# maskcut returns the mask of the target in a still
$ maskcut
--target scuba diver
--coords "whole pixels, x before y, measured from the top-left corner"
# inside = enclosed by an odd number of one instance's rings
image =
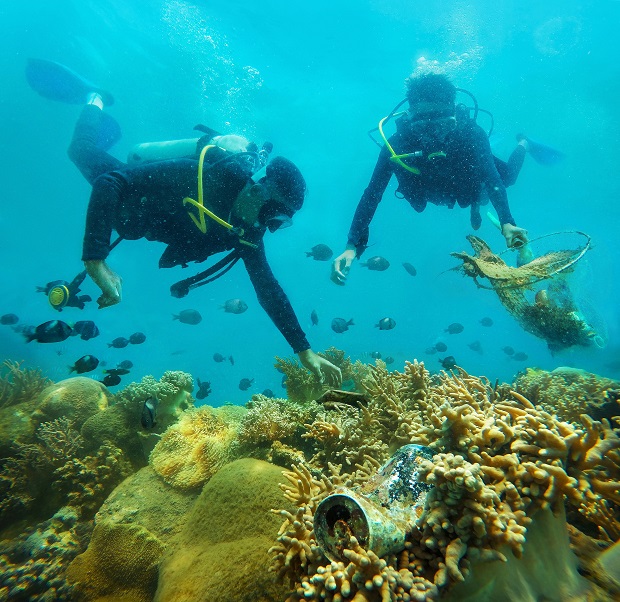
[[[84,309],[85,303],[93,300],[88,294],[80,295],[80,287],[86,276],[87,272],[83,270],[70,282],[63,280],[57,280],[49,282],[43,287],[36,287],[36,292],[42,292],[48,296],[48,300],[51,306],[58,311],[62,311],[63,307],[74,307],[80,309]]]
[[[470,116],[470,109],[464,105],[456,105],[457,89],[444,74],[431,73],[408,78],[406,98],[385,118],[380,121],[378,129],[384,142],[370,181],[356,209],[349,232],[346,250],[334,260],[332,266],[332,279],[336,284],[344,285],[353,260],[360,257],[367,247],[370,224],[393,173],[398,181],[397,196],[406,199],[416,212],[423,212],[428,203],[454,208],[456,203],[463,208],[470,207],[472,225],[476,230],[480,225],[480,203],[486,201],[484,194],[489,198],[498,216],[502,232],[508,247],[517,248],[527,243],[527,231],[517,226],[509,207],[505,186],[515,182],[527,150],[533,141],[522,136],[517,148],[506,164],[493,156],[486,132]],[[399,117],[396,121],[397,132],[388,139],[383,135],[383,124],[393,117]],[[408,102],[409,110],[403,114],[395,112],[404,102]]]
[[[335,386],[341,383],[340,369],[312,351],[287,296],[275,277],[267,261],[263,239],[265,234],[291,225],[294,214],[302,207],[306,193],[306,183],[300,171],[293,162],[283,157],[275,157],[271,161],[246,139],[236,135],[220,136],[215,131],[200,126],[205,135],[200,138],[192,156],[137,164],[128,166],[108,154],[107,150],[121,131],[102,110],[106,100],[109,105],[112,96],[63,66],[49,61],[31,60],[27,70],[28,81],[35,90],[44,96],[75,103],[86,102],[76,126],[68,152],[70,158],[93,187],[87,211],[82,258],[87,272],[103,293],[98,300],[99,309],[121,302],[122,280],[105,262],[114,244],[110,240],[114,229],[122,239],[133,240],[142,238],[165,243],[167,247],[159,261],[159,267],[164,268],[204,261],[212,255],[229,250],[228,256],[200,274],[172,286],[172,294],[178,297],[228,271],[239,260],[243,261],[260,303],[305,367],[322,382]]]

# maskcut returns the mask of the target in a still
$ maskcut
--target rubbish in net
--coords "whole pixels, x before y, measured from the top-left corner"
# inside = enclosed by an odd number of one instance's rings
[[[590,237],[583,233],[576,232],[587,240],[579,249],[548,252],[519,267],[511,267],[497,254],[493,253],[485,241],[473,235],[466,236],[475,251],[473,255],[463,252],[457,252],[450,254],[463,262],[459,269],[466,275],[473,278],[478,287],[494,290],[507,311],[516,318],[524,330],[546,341],[550,351],[555,352],[575,345],[588,346],[593,344],[603,346],[602,338],[584,318],[576,304],[567,283],[565,274],[581,259],[590,247]],[[527,300],[526,291],[534,291],[534,285],[549,280],[547,288],[539,288],[532,301]],[[491,286],[482,285],[478,280],[487,278]]]

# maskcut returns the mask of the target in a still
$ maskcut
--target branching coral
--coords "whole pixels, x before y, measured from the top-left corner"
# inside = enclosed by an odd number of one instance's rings
[[[546,411],[557,415],[560,419],[569,421],[579,424],[581,413],[594,413],[605,405],[608,400],[608,394],[620,389],[620,382],[580,370],[566,367],[561,367],[549,372],[538,369],[529,368],[517,378],[514,384],[515,390]]]
[[[326,476],[333,463],[348,471],[337,480],[361,481],[395,446],[411,442],[428,446],[437,453],[432,461],[422,461],[419,471],[422,478],[433,486],[426,509],[410,532],[407,547],[397,559],[385,558],[385,567],[351,544],[347,559],[366,558],[363,567],[376,566],[375,572],[370,576],[354,566],[327,562],[317,547],[311,527],[315,506],[335,485],[324,475],[321,480],[299,469],[286,475],[291,484],[284,488],[286,497],[300,508],[297,514],[288,512],[274,548],[274,571],[295,584],[289,601],[306,599],[401,600],[433,600],[450,585],[466,579],[472,562],[506,559],[506,549],[520,557],[530,524],[538,509],[555,508],[566,501],[610,538],[618,532],[618,508],[620,504],[620,437],[607,420],[596,421],[586,415],[580,417],[580,426],[562,421],[506,386],[492,386],[487,379],[472,377],[463,370],[431,378],[422,364],[407,364],[403,374],[389,373],[379,364],[364,384],[371,399],[366,407],[330,410],[320,414],[314,422],[305,425],[316,450],[310,465]],[[362,466],[358,445],[365,445],[366,466]]]
[[[37,369],[21,369],[21,362],[14,362],[8,360],[2,363],[3,368],[0,373],[0,408],[31,400],[35,398],[43,389],[52,383],[51,379],[44,377],[41,371]]]
[[[193,378],[189,373],[178,371],[166,371],[159,381],[149,375],[144,377],[140,383],[131,383],[115,396],[115,403],[131,406],[140,405],[150,397],[155,397],[159,402],[157,410],[159,425],[164,429],[178,419],[184,411],[193,407],[191,392],[193,388]]]
[[[287,396],[289,400],[300,403],[316,400],[327,389],[326,385],[322,385],[311,372],[302,366],[296,359],[292,359],[276,357],[275,367],[286,376],[286,382]],[[369,375],[371,367],[359,361],[353,362],[346,356],[344,351],[332,347],[318,354],[327,359],[341,370],[343,383],[343,388],[347,382],[347,390],[363,391],[363,382]]]
[[[115,485],[129,474],[129,467],[118,448],[107,444],[102,445],[94,455],[87,455],[80,434],[66,418],[60,418],[53,421],[42,423],[36,433],[36,442],[31,444],[16,444],[14,455],[4,460],[0,473],[0,523],[9,523],[34,507],[35,503],[55,509],[66,504],[73,505],[81,516],[91,517]]]
[[[261,446],[265,444],[270,444],[275,441],[286,442],[300,442],[299,436],[303,430],[303,424],[316,416],[321,408],[318,404],[312,402],[303,404],[275,398],[268,398],[261,395],[255,395],[247,405],[249,412],[242,418],[239,430],[238,439],[241,445],[251,447]]]

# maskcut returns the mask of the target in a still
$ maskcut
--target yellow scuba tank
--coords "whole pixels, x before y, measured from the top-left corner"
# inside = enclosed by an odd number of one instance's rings
[[[127,161],[128,165],[136,165],[156,161],[168,160],[182,158],[195,158],[197,153],[197,144],[201,137],[183,139],[143,143],[136,145],[130,149]]]

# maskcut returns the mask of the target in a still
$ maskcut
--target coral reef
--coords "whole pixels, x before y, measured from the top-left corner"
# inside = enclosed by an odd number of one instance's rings
[[[566,367],[559,367],[550,372],[533,368],[529,368],[517,377],[514,384],[515,390],[546,411],[557,415],[560,419],[569,421],[579,424],[581,414],[591,414],[595,419],[607,418],[618,413],[618,407],[608,395],[620,390],[620,382],[606,378],[578,369]]]
[[[366,407],[329,410],[306,426],[316,452],[308,464],[323,477],[317,478],[300,468],[287,475],[286,498],[299,508],[297,513],[283,513],[285,520],[273,551],[275,573],[295,586],[289,601],[305,599],[335,599],[336,593],[358,600],[432,600],[455,583],[466,581],[472,563],[493,560],[507,561],[509,553],[518,558],[523,554],[529,526],[539,511],[559,508],[565,502],[598,527],[602,536],[611,541],[610,527],[617,527],[620,501],[620,439],[607,420],[597,421],[583,415],[580,426],[562,421],[505,387],[492,386],[486,379],[473,377],[461,370],[431,378],[422,363],[406,363],[404,373],[388,373],[382,365],[373,368],[372,377],[364,383],[371,400]],[[427,507],[410,534],[407,547],[398,558],[373,559],[370,550],[362,550],[352,537],[346,554],[350,565],[328,562],[317,547],[313,532],[313,514],[318,502],[338,485],[364,481],[370,466],[363,461],[383,462],[395,448],[409,442],[429,446],[436,454],[432,460],[421,461],[419,471],[423,479],[434,486],[428,498]],[[606,515],[600,512],[601,505],[609,510]]]
[[[111,396],[104,385],[90,378],[82,377],[74,377],[52,384],[41,392],[37,409],[33,415],[33,419],[38,423],[50,421],[59,418],[69,419],[73,424],[75,428],[81,428],[88,418],[107,409]]]
[[[86,552],[72,563],[68,572],[70,581],[75,584],[76,596],[83,600],[119,599],[132,600],[151,600],[157,580],[156,568],[161,558],[165,546],[184,526],[188,513],[198,494],[179,491],[162,482],[151,467],[145,467],[119,484],[103,504],[95,516],[96,536]],[[107,557],[111,546],[119,547],[121,553],[113,552],[111,558]]]
[[[184,412],[179,421],[166,431],[151,453],[149,461],[155,471],[166,483],[183,490],[189,490],[203,486],[221,467],[233,458],[231,445],[236,435],[236,428],[222,420],[213,409],[207,406]]]
[[[158,382],[153,376],[145,376],[140,383],[131,383],[114,397],[113,402],[106,410],[93,416],[84,423],[81,432],[88,446],[97,447],[105,441],[110,441],[125,453],[135,470],[147,465],[149,455],[162,433],[180,417],[184,411],[193,407],[191,392],[193,385],[192,377],[187,373],[179,371],[167,371]],[[147,432],[141,425],[141,419],[144,402],[153,396],[159,400],[154,427]]]
[[[73,560],[67,571],[67,579],[74,587],[77,599],[88,600],[114,600],[128,602],[151,602],[157,585],[158,564],[165,546],[161,541],[142,526],[124,523],[115,523],[103,521],[96,525],[87,550]]]
[[[52,381],[44,376],[40,370],[36,369],[21,368],[22,362],[17,362],[8,360],[3,362],[0,372],[0,408],[3,408],[35,399]]]
[[[290,401],[301,403],[316,400],[326,390],[327,386],[320,383],[312,373],[305,368],[294,358],[284,358],[276,357],[275,368],[286,376],[286,382],[287,396]],[[341,369],[343,384],[348,390],[363,391],[362,383],[369,374],[370,370],[369,366],[359,361],[353,362],[346,356],[344,351],[332,347],[319,354]]]
[[[275,583],[273,576],[265,568],[269,562],[268,548],[281,520],[268,510],[281,502],[278,484],[281,478],[281,468],[256,459],[240,459],[226,465],[207,483],[194,505],[183,529],[169,544],[161,564],[158,588],[154,602],[179,602],[187,600],[224,601],[256,600],[262,602],[281,602],[286,596],[286,588]]]
[[[178,371],[166,371],[158,382],[153,376],[145,376],[140,383],[132,383],[115,396],[115,403],[123,405],[128,404],[140,405],[140,410],[144,401],[151,397],[155,397],[159,402],[157,409],[157,422],[158,432],[162,432],[177,420],[185,410],[193,407],[193,401],[191,395],[194,386],[192,376],[186,372]]]
[[[92,455],[87,454],[83,446],[83,439],[67,418],[59,418],[52,421],[40,423],[34,443],[16,444],[14,455],[0,461],[0,526],[5,526],[35,510],[39,515],[46,509],[50,514],[63,505],[74,505],[81,518],[91,517],[117,483],[129,474],[129,467],[123,457],[121,450],[107,443],[102,444]]]
[[[73,600],[72,588],[65,578],[65,571],[72,559],[83,550],[92,530],[89,524],[79,523],[77,514],[74,508],[67,507],[61,509],[48,520],[27,531],[17,538],[0,543],[0,600],[27,600],[35,602],[61,602]]]
[[[295,451],[306,446],[302,436],[304,432],[303,424],[313,420],[322,408],[316,402],[298,403],[278,398],[269,398],[262,395],[254,395],[246,405],[248,409],[239,426],[235,449],[238,455],[249,456],[272,461],[277,464],[281,463],[283,454],[287,453],[285,447]],[[274,453],[280,461],[274,460]]]

